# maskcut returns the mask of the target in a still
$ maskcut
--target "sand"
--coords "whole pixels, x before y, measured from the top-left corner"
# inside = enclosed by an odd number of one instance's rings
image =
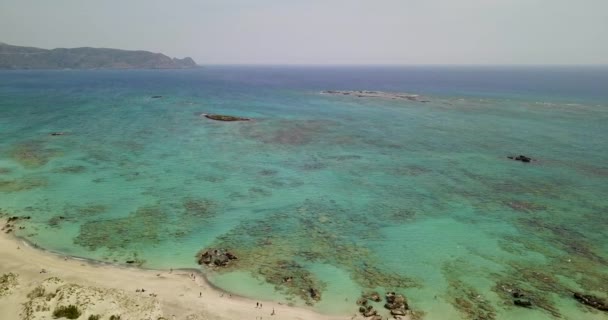
[[[83,313],[78,319],[88,319],[90,315],[100,315],[103,320],[108,319],[113,315],[121,316],[120,320],[141,319],[165,320],[182,319],[192,320],[213,319],[332,319],[363,319],[355,315],[356,307],[354,306],[352,315],[339,317],[322,315],[308,309],[283,305],[270,301],[259,301],[264,305],[261,309],[256,307],[257,301],[225,293],[209,285],[201,274],[194,270],[149,270],[114,265],[98,264],[90,261],[67,257],[34,248],[24,241],[13,236],[2,232],[0,236],[0,276],[12,273],[3,284],[0,278],[0,320],[41,319],[53,319],[52,314],[56,307],[75,303]],[[270,316],[274,308],[276,315]],[[142,288],[146,292],[136,292]]]

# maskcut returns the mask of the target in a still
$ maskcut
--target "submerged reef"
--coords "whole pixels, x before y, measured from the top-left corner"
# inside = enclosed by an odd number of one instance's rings
[[[239,133],[245,138],[251,139],[265,144],[276,145],[298,146],[305,145],[322,140],[327,142],[327,134],[332,127],[336,126],[337,122],[329,120],[302,120],[298,121],[290,120],[274,120],[266,126],[258,126],[253,123],[245,125],[239,128]]]
[[[82,173],[86,171],[86,167],[81,165],[76,165],[72,166],[69,166],[57,168],[58,169],[53,170],[53,172],[57,173],[76,174]]]
[[[109,249],[124,249],[135,243],[145,243],[152,244],[159,243],[164,236],[163,227],[168,221],[167,217],[158,206],[141,207],[127,217],[104,220],[99,220],[87,222],[81,225],[79,235],[74,239],[74,243],[87,248],[94,250],[100,247],[106,247]]]
[[[420,102],[428,102],[430,101],[416,94],[398,93],[365,90],[351,91],[328,90],[326,91],[322,91],[321,94],[348,96],[360,98],[375,98],[395,100],[402,100]]]
[[[365,288],[381,288],[402,289],[420,286],[418,282],[408,277],[377,265],[381,258],[372,251],[359,245],[356,239],[376,229],[377,224],[371,219],[363,214],[348,212],[331,202],[306,200],[300,207],[271,214],[258,220],[244,222],[220,237],[210,246],[201,252],[207,252],[216,248],[224,248],[238,258],[225,264],[220,268],[213,268],[214,272],[245,271],[274,285],[277,290],[284,293],[290,299],[297,297],[309,304],[313,304],[323,296],[327,285],[308,270],[308,266],[313,263],[329,264],[347,271],[355,282]]]
[[[107,211],[108,209],[107,205],[97,204],[89,204],[84,206],[80,205],[76,206],[72,205],[66,205],[61,215],[56,215],[50,218],[48,222],[49,226],[53,227],[57,227],[63,222],[76,222],[82,219],[87,219],[101,214]]]
[[[469,263],[463,260],[444,262],[441,268],[443,275],[447,282],[448,286],[443,298],[462,314],[463,318],[469,320],[492,320],[496,319],[497,311],[488,298],[481,293],[478,288],[471,285],[464,280],[469,272],[470,267]]]
[[[60,155],[60,151],[56,149],[46,147],[44,143],[40,141],[26,141],[28,142],[23,142],[14,146],[9,155],[16,161],[27,168],[35,168],[40,167],[48,163],[51,159]]]
[[[201,221],[213,218],[217,211],[217,206],[211,201],[205,199],[189,198],[183,198],[173,206],[162,206],[158,204],[140,207],[135,211],[124,217],[86,221],[81,225],[79,235],[74,239],[74,243],[92,250],[103,248],[114,250],[135,249],[160,244],[167,240],[180,239],[196,231]],[[70,208],[72,213],[59,220],[84,218],[90,216],[94,217],[107,209],[104,205],[93,205]]]
[[[481,295],[482,294],[472,287],[459,280],[449,280],[448,294],[450,303],[459,311],[464,315],[465,319],[478,320],[491,320],[496,319],[496,310],[488,300]]]
[[[36,177],[26,177],[26,178],[10,180],[0,180],[0,192],[16,192],[25,191],[36,188],[44,187],[48,185],[48,181],[44,178]]]

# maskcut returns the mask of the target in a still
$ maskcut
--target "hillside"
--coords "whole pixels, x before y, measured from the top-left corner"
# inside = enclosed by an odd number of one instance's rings
[[[173,69],[194,68],[198,66],[189,56],[183,59],[171,58],[163,54],[144,51],[133,51],[116,49],[83,47],[70,49],[60,48],[50,50],[31,47],[16,46],[0,43],[0,69]]]

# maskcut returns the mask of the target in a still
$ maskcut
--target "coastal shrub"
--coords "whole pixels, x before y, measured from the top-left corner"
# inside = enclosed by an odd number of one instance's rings
[[[81,316],[81,312],[76,305],[69,305],[67,306],[61,306],[57,308],[53,311],[53,317],[55,318],[59,318],[76,319]]]
[[[119,315],[114,315],[110,316],[109,320],[121,320],[121,316]]]
[[[30,293],[26,294],[29,299],[33,299],[38,298],[44,296],[45,292],[45,290],[43,286],[37,286],[37,287],[33,289]]]
[[[88,320],[99,320],[101,316],[99,315],[90,315],[88,318]]]
[[[16,274],[12,273],[7,273],[0,276],[0,297],[9,294],[13,287],[17,286],[18,280],[17,281],[18,276]]]

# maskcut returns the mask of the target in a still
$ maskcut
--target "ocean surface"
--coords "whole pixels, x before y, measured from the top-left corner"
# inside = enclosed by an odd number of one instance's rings
[[[406,295],[410,308],[426,319],[608,319],[608,314],[581,305],[571,295],[576,291],[608,298],[608,67],[289,67],[217,66],[191,70],[157,71],[0,71],[0,211],[6,216],[31,216],[16,233],[41,247],[66,254],[122,264],[131,259],[144,268],[199,268],[195,256],[201,249],[226,248],[239,257],[225,269],[203,269],[213,284],[236,294],[305,306],[330,314],[356,314],[359,307],[354,303],[362,292],[391,290]],[[324,90],[374,90],[420,94],[427,102],[320,94]],[[217,122],[200,116],[205,112],[252,118],[247,122]],[[532,302],[532,308],[514,307],[514,290]],[[522,154],[537,160],[526,164],[506,157]]]

